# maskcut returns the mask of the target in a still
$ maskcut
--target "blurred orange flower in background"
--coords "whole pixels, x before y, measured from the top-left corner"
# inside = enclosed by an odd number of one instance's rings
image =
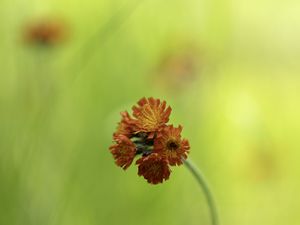
[[[54,18],[49,17],[49,18],[37,20],[31,22],[24,26],[23,38],[26,44],[35,45],[47,47],[50,46],[54,46],[61,43],[66,40],[69,33],[69,29],[65,22],[62,19]]]

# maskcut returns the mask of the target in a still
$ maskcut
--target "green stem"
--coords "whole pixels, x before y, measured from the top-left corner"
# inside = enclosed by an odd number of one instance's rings
[[[214,199],[212,193],[206,180],[204,176],[195,164],[190,160],[183,160],[183,161],[185,165],[193,175],[197,181],[199,185],[202,189],[205,195],[210,212],[211,220],[212,225],[219,225],[218,214]]]

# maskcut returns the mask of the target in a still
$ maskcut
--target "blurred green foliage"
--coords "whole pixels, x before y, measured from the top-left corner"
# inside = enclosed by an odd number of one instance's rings
[[[0,0],[0,211],[0,225],[49,225],[142,224],[149,225],[210,224],[204,198],[192,177],[184,167],[174,168],[170,180],[161,185],[153,186],[137,176],[137,170],[134,166],[125,172],[115,166],[108,150],[113,132],[119,119],[119,112],[130,108],[142,96],[152,96],[167,100],[173,109],[171,121],[184,126],[184,136],[189,139],[192,147],[190,156],[205,173],[215,193],[224,225],[246,225],[261,224],[266,225],[299,224],[300,201],[296,200],[300,184],[299,178],[300,90],[300,43],[300,5],[298,1],[240,1],[202,0],[176,1],[122,0],[114,1],[72,0],[40,1]],[[23,41],[24,29],[28,23],[54,17],[64,21],[69,34],[66,40],[56,46],[33,46]]]

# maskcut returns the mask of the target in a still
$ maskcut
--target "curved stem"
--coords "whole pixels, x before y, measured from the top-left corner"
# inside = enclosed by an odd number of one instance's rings
[[[214,199],[212,193],[206,180],[204,176],[200,171],[196,165],[191,162],[191,160],[183,160],[183,161],[185,165],[193,175],[202,189],[205,195],[210,212],[211,217],[211,221],[212,225],[219,225],[218,214]]]

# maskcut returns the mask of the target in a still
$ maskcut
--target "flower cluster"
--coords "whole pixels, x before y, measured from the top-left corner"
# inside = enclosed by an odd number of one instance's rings
[[[35,21],[31,23],[26,25],[24,32],[24,41],[28,44],[29,44],[46,47],[54,46],[58,44],[63,42],[66,38],[68,32],[67,31],[67,27],[65,23],[64,24],[62,20],[59,20],[54,18],[51,18],[47,19],[43,19],[39,21]]]
[[[121,115],[122,118],[118,125],[116,132],[113,134],[114,144],[109,148],[114,158],[116,164],[125,170],[131,165],[136,155],[141,157],[135,162],[138,167],[138,175],[144,177],[149,183],[154,184],[161,183],[169,178],[171,171],[170,166],[181,165],[186,158],[190,148],[188,140],[181,138],[182,126],[175,127],[167,124],[171,113],[171,107],[166,105],[166,102],[151,97],[149,98],[141,98],[136,105],[132,107],[132,116],[127,112],[122,112]]]

